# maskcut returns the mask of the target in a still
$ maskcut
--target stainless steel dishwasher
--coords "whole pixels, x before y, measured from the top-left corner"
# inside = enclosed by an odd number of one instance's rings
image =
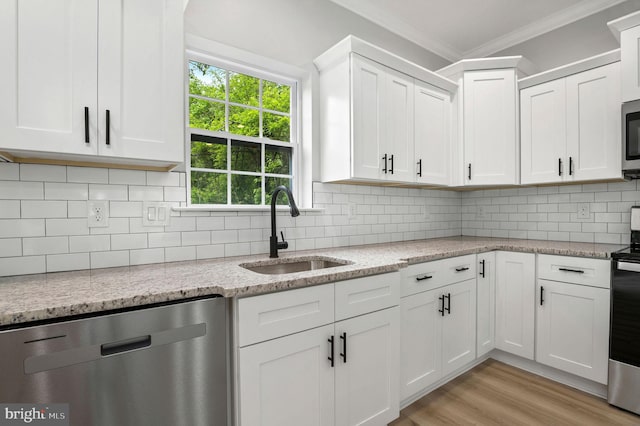
[[[47,324],[38,324],[16,329],[0,331],[0,403],[69,403],[70,425],[77,426],[169,425],[173,426],[228,425],[229,402],[227,300],[223,298],[209,298]]]

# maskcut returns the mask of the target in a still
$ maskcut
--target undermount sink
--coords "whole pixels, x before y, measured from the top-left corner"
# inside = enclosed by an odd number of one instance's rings
[[[258,273],[271,275],[280,274],[284,274],[337,267],[351,264],[353,263],[345,260],[325,257],[318,256],[307,258],[287,258],[251,263],[239,264],[243,268]]]

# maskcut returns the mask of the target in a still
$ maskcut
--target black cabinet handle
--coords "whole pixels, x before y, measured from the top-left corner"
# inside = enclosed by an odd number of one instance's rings
[[[562,160],[560,157],[558,160],[558,175],[561,176],[562,176]]]
[[[584,272],[584,270],[571,269],[567,268],[559,268],[559,271],[562,271],[571,272],[583,274]]]
[[[432,276],[428,275],[424,275],[422,276],[418,276],[416,277],[416,281],[421,281],[433,278]]]
[[[334,367],[334,336],[331,336],[328,340],[328,341],[330,344],[330,355],[328,358],[328,359],[330,362],[331,367]]]
[[[458,268],[455,268],[456,273],[457,272],[461,272],[469,270],[469,268],[467,267],[462,267]]]
[[[444,300],[445,296],[444,295],[440,295],[438,299],[439,299],[441,306],[441,308],[437,311],[442,314],[440,315],[443,316],[444,316],[444,310],[445,312],[444,304]]]
[[[540,306],[543,306],[544,302],[544,288],[542,285],[540,288]]]
[[[394,157],[393,153],[390,157],[390,167],[389,171],[391,175],[392,174],[394,173],[393,168],[394,170]]]
[[[343,358],[343,362],[346,363],[347,361],[347,336],[346,332],[344,332],[340,335],[340,339],[343,340],[343,352],[339,354]]]
[[[451,312],[450,308],[451,306],[451,295],[449,292],[446,297],[447,299],[447,307],[446,309],[448,314],[452,313]]]
[[[573,164],[572,157],[569,157],[569,175],[573,175]]]
[[[468,166],[468,180],[471,180],[471,163],[469,163]]]
[[[482,268],[479,274],[480,276],[484,278],[485,276],[485,261],[484,259],[480,261],[480,266],[481,264]]]
[[[106,137],[105,139],[106,145],[110,145],[110,110],[106,110]]]
[[[417,161],[418,169],[417,175],[420,177],[422,177],[422,159],[419,159],[418,163]]]
[[[382,170],[386,175],[387,171],[387,164],[388,158],[386,152],[385,154],[382,158],[383,161],[384,159],[384,166]]]
[[[89,124],[89,107],[84,107],[84,117],[85,137],[85,143],[90,143]]]

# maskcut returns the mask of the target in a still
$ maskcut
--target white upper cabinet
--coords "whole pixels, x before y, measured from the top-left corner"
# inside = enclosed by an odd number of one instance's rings
[[[520,56],[462,60],[438,71],[438,73],[457,82],[460,88],[454,100],[454,128],[452,163],[452,186],[518,185],[519,180],[518,110],[516,76],[530,74],[534,68],[529,61]]]
[[[416,182],[421,183],[428,183],[440,185],[449,185],[451,181],[451,135],[451,94],[421,81],[416,80],[414,100],[415,106],[415,135]]]
[[[182,162],[184,157],[184,60],[182,3],[178,0],[110,2],[63,0],[58,2],[36,1],[25,2],[9,1],[0,4],[0,52],[6,59],[0,67],[0,91],[4,94],[0,102],[0,131],[5,136],[0,143],[0,149],[15,157],[34,157],[89,161],[118,162],[166,167]]]
[[[620,66],[619,61],[525,88],[521,90],[521,183],[526,184],[584,181],[604,179],[616,179],[621,177],[620,94]],[[537,76],[522,81],[526,83]]]
[[[516,87],[515,85],[516,77],[514,68],[497,70],[475,71],[466,72],[464,76],[464,106],[463,110],[464,130],[464,162],[466,169],[465,185],[476,185],[518,184],[518,178],[516,173],[517,167]]]
[[[383,181],[445,185],[450,183],[449,169],[450,159],[450,94],[457,89],[456,84],[425,69],[354,37],[349,36],[314,61],[320,73],[321,173],[323,181]]]
[[[622,17],[608,23],[609,28],[619,40],[621,45],[621,57],[622,67],[621,72],[622,98],[622,102],[627,102],[640,99],[640,11]]]

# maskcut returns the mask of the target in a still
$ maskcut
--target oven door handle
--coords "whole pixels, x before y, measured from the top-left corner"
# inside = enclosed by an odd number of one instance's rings
[[[625,271],[636,272],[640,273],[640,263],[624,261],[618,261],[615,269],[618,270]]]

